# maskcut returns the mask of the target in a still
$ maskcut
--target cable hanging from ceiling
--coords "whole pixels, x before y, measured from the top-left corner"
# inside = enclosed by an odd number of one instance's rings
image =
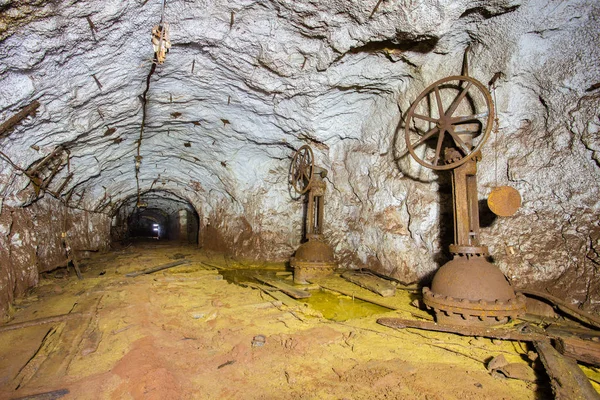
[[[156,69],[157,64],[164,63],[166,56],[171,46],[169,35],[169,25],[165,20],[165,12],[166,0],[162,0],[162,5],[160,22],[152,28],[152,43],[154,51],[154,57],[150,71],[146,78],[146,88],[141,96],[142,106],[142,119],[139,138],[137,141],[137,153],[135,157],[135,175],[137,191],[137,207],[141,208],[145,206],[141,199],[141,191],[139,175],[143,157],[141,154],[141,148],[146,120],[147,112],[147,97],[150,87],[150,80]]]

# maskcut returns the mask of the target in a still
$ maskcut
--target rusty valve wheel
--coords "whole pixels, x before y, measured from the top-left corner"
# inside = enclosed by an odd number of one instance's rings
[[[304,194],[309,190],[312,183],[314,170],[314,159],[313,152],[310,146],[304,144],[294,155],[290,168],[290,172],[289,179],[290,183],[299,194]]]
[[[407,150],[418,163],[428,168],[436,170],[446,170],[458,167],[466,162],[477,154],[485,142],[492,128],[494,119],[494,109],[491,95],[485,86],[476,79],[466,76],[450,76],[434,82],[421,93],[413,103],[407,113],[405,129],[405,135]],[[446,157],[446,150],[455,149],[454,154],[451,158]]]

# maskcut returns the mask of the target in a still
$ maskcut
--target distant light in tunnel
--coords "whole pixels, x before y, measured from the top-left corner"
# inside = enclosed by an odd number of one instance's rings
[[[156,239],[160,239],[161,233],[160,225],[155,223],[155,224],[152,225],[153,229],[156,233]]]

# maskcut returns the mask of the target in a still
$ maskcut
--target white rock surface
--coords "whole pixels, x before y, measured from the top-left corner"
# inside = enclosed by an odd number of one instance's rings
[[[235,243],[238,254],[287,259],[300,242],[301,204],[290,198],[287,185],[288,166],[295,149],[306,143],[313,145],[318,163],[329,170],[326,204],[327,235],[343,263],[350,267],[367,265],[407,281],[423,278],[436,269],[447,244],[439,235],[451,231],[447,177],[442,179],[407,159],[396,160],[404,139],[398,127],[412,100],[432,81],[460,73],[464,49],[470,44],[470,75],[487,83],[497,71],[503,73],[495,92],[500,129],[487,143],[480,169],[480,199],[484,199],[495,185],[510,184],[520,191],[525,202],[516,216],[497,220],[482,232],[499,265],[514,283],[555,279],[566,288],[585,277],[591,283],[575,288],[578,299],[598,300],[599,207],[600,123],[600,89],[591,88],[600,81],[600,7],[596,1],[475,1],[385,0],[374,10],[377,0],[350,2],[346,0],[200,1],[166,0],[165,19],[171,26],[172,49],[150,80],[145,131],[141,143],[140,189],[163,189],[191,201],[204,225],[210,224]],[[110,212],[137,191],[134,167],[142,117],[141,96],[153,57],[149,31],[161,19],[161,1],[3,1],[0,7],[6,11],[0,20],[0,120],[5,120],[36,98],[42,104],[37,116],[18,125],[8,137],[0,138],[2,151],[24,169],[62,144],[70,150],[70,160],[52,181],[50,189],[56,190],[69,172],[74,177],[65,188],[82,207]],[[0,193],[6,206],[24,205],[33,200],[27,178],[1,161]],[[98,31],[93,33],[85,17],[89,17]]]

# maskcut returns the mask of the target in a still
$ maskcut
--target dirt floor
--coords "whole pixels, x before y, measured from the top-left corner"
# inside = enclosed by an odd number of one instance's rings
[[[83,280],[78,280],[73,271],[57,270],[42,277],[40,285],[14,307],[12,324],[70,312],[70,318],[57,322],[0,332],[0,399],[10,399],[63,389],[64,399],[455,399],[540,399],[552,397],[543,369],[532,369],[527,344],[406,329],[396,330],[376,324],[376,319],[383,316],[428,317],[424,312],[410,305],[416,294],[401,290],[392,300],[397,302],[399,310],[392,311],[311,286],[314,299],[303,303],[260,289],[228,282],[250,276],[253,267],[270,276],[292,284],[283,264],[251,264],[238,262],[191,247],[154,241],[135,245],[82,261]],[[488,360],[502,354],[508,362],[521,366],[520,379],[509,379],[487,371]],[[126,277],[127,273],[178,260],[189,260],[188,264],[145,275]],[[585,367],[586,374],[597,380],[597,371]]]

